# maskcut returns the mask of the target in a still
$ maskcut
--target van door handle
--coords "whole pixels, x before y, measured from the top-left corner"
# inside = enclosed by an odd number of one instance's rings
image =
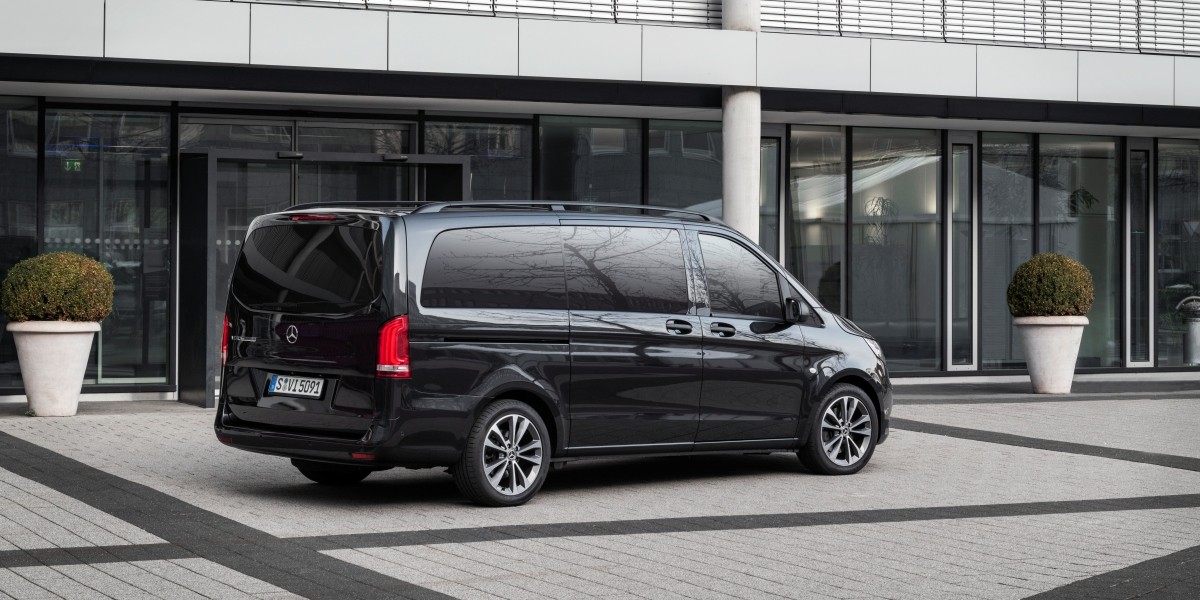
[[[672,333],[681,335],[690,333],[693,328],[691,324],[685,320],[671,319],[666,322],[666,329]]]
[[[712,323],[709,330],[714,334],[720,337],[731,337],[736,333],[736,329],[731,325],[724,323],[716,322],[718,323]]]

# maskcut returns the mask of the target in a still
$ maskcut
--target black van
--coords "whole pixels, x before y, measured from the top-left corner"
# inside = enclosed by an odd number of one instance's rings
[[[355,484],[373,471],[396,467],[449,467],[461,492],[476,503],[499,506],[525,503],[540,489],[552,464],[599,456],[733,452],[795,452],[812,472],[847,475],[862,469],[887,434],[893,393],[879,345],[853,323],[824,309],[799,283],[747,238],[706,215],[667,208],[556,202],[456,202],[378,206],[309,205],[259,217],[251,224],[232,276],[222,349],[223,368],[215,430],[221,442],[246,450],[285,456],[309,479],[324,484]]]

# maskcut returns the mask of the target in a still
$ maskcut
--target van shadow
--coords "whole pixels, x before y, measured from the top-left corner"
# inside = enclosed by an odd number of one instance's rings
[[[616,487],[628,489],[691,481],[708,482],[773,474],[792,475],[807,473],[793,454],[779,453],[770,455],[715,455],[592,459],[568,463],[565,467],[550,472],[541,493],[551,493],[593,490]],[[398,469],[374,474],[360,484],[347,486],[326,486],[306,482],[289,485],[266,486],[242,492],[264,499],[272,499],[323,507],[345,508],[387,506],[401,504],[439,504],[472,505],[458,493],[451,477],[439,468],[414,471]]]

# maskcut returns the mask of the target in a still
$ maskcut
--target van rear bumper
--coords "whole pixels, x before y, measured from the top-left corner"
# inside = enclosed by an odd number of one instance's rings
[[[285,457],[359,466],[378,466],[382,468],[398,466],[419,468],[454,465],[461,455],[461,447],[455,444],[423,443],[420,436],[407,436],[401,433],[397,420],[375,425],[361,440],[347,440],[308,434],[257,429],[250,426],[234,426],[217,423],[214,428],[218,441],[242,450]]]

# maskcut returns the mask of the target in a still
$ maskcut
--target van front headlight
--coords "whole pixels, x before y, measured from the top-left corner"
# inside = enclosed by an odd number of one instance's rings
[[[883,355],[881,347],[875,339],[869,338],[864,338],[864,339],[869,347],[874,353],[878,358],[883,359]]]

